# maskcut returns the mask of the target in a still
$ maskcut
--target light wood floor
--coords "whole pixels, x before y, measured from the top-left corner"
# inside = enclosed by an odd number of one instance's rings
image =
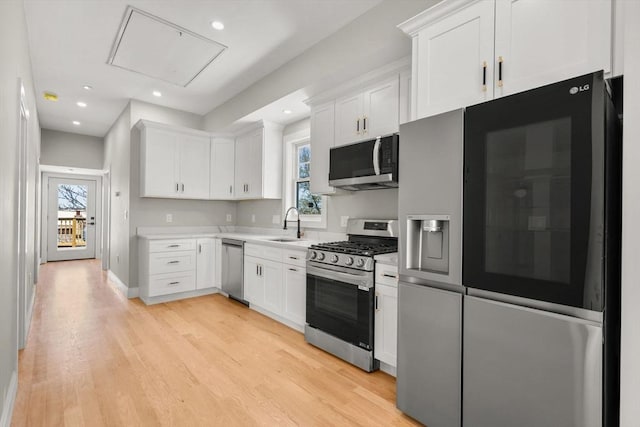
[[[368,374],[304,342],[303,335],[219,295],[215,295],[146,307],[139,299],[128,300],[121,296],[107,280],[97,260],[50,263],[43,266],[29,339],[19,358],[19,388],[12,426],[131,426],[135,425],[200,426],[302,425],[307,426],[392,426],[417,425],[395,408],[395,379],[381,372]]]

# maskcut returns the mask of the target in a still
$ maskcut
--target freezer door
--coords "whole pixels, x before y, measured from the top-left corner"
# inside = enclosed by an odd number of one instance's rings
[[[588,427],[602,426],[602,360],[603,338],[601,324],[572,317],[468,296],[464,296],[463,413],[464,427],[538,427],[543,426]]]
[[[403,412],[430,427],[456,427],[461,425],[461,335],[462,294],[401,282],[398,291],[398,343],[397,376],[397,406]]]

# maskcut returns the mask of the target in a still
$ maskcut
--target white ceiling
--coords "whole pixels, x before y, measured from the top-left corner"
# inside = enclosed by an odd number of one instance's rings
[[[35,86],[38,97],[38,110],[41,126],[45,128],[103,137],[131,98],[203,115],[218,106],[378,4],[380,0],[127,0],[25,0],[25,6]],[[108,65],[107,60],[124,13],[128,4],[230,47],[185,88]],[[43,91],[51,91],[59,95],[59,102],[45,101],[42,96]],[[210,24],[214,19],[225,23],[224,31],[215,31]],[[300,117],[301,113],[282,117],[281,123],[288,123]],[[276,121],[279,105],[271,109],[269,120]],[[80,100],[89,105],[82,109],[75,104]],[[155,89],[163,94],[159,99],[151,94]],[[81,87],[87,83],[94,89],[88,92]],[[304,97],[299,93],[290,95],[295,99]],[[72,125],[73,120],[81,121],[80,127]]]

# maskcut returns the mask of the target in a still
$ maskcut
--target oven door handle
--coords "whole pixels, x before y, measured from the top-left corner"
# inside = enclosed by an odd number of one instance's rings
[[[358,286],[360,288],[366,288],[366,290],[373,288],[373,281],[370,274],[365,272],[363,275],[340,272],[316,267],[307,264],[307,274],[309,275],[342,282],[352,285]]]

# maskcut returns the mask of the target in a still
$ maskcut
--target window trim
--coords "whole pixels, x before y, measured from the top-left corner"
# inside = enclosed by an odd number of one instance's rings
[[[310,144],[310,140],[309,129],[284,136],[284,146],[285,163],[283,185],[283,205],[282,209],[284,221],[284,215],[289,206],[296,206],[296,196],[297,182],[302,181],[310,181],[310,178],[299,180],[297,170],[298,163],[297,158],[299,146]],[[300,215],[301,226],[305,228],[317,228],[326,229],[327,223],[328,197],[322,195],[322,212],[318,215]],[[288,219],[296,218],[294,215]]]

